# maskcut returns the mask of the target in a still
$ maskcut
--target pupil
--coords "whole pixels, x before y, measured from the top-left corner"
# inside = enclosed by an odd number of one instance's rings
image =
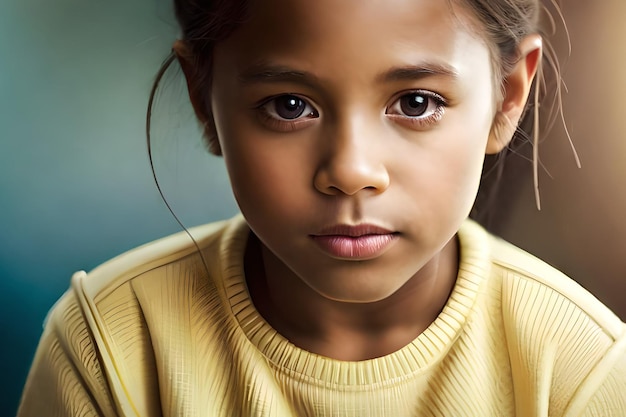
[[[276,104],[276,112],[281,118],[288,119],[295,119],[301,116],[304,112],[306,105],[304,101],[299,98],[295,96],[284,96],[277,99]]]
[[[401,106],[403,113],[409,116],[419,116],[425,113],[428,107],[428,98],[421,95],[415,94],[405,96],[401,100]]]

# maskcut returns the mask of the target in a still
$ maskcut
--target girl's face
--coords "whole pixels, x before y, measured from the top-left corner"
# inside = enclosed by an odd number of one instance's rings
[[[454,236],[471,209],[478,188],[482,164],[496,107],[488,46],[471,30],[463,10],[452,10],[449,2],[437,0],[256,0],[251,6],[250,17],[231,37],[216,46],[211,101],[218,136],[237,201],[250,226],[267,249],[265,263],[282,266],[272,269],[284,279],[298,279],[326,298],[357,303],[385,299],[418,274]]]

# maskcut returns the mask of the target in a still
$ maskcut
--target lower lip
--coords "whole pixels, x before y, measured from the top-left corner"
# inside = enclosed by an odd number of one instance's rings
[[[367,235],[355,237],[340,235],[316,236],[312,236],[315,243],[325,252],[334,257],[345,259],[360,260],[372,259],[379,256],[387,250],[396,239],[398,235],[392,234],[377,234],[375,235]]]

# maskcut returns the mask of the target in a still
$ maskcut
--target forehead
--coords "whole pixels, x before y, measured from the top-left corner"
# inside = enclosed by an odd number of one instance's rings
[[[244,71],[251,66],[268,63],[303,69],[312,72],[336,75],[342,73],[353,77],[356,73],[365,75],[369,72],[380,72],[390,66],[411,65],[424,61],[440,64],[462,72],[463,68],[475,67],[477,58],[489,62],[488,49],[472,27],[473,20],[463,8],[453,5],[457,2],[441,0],[252,0],[249,7],[248,19],[225,41],[216,46],[216,62],[225,61],[236,70]]]

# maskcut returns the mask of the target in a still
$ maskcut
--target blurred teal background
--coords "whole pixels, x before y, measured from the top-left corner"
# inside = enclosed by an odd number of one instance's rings
[[[177,31],[168,0],[0,0],[0,331],[4,339],[0,346],[0,416],[14,416],[19,398],[47,311],[68,286],[71,274],[78,269],[87,270],[125,250],[180,229],[161,201],[151,177],[145,143],[145,111],[152,80],[176,36]],[[183,81],[176,71],[171,72],[156,111],[155,139],[156,167],[168,199],[187,226],[233,215],[235,209],[221,160],[208,155],[201,143],[193,115],[186,100]]]

